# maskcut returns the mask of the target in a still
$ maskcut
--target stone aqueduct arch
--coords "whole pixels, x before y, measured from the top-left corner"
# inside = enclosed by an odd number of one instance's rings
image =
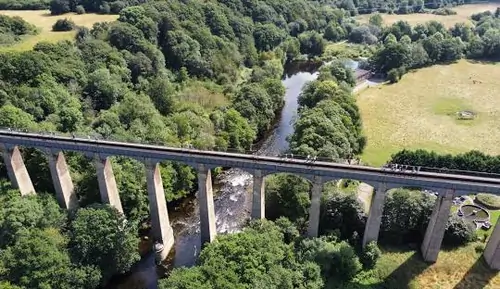
[[[173,246],[174,242],[173,230],[170,224],[168,214],[159,166],[161,160],[132,157],[144,163],[146,171],[146,176],[153,237],[155,241],[162,243],[164,247],[162,258],[166,257]],[[468,192],[451,189],[429,188],[439,193],[421,247],[423,259],[429,262],[435,262],[438,256],[451,206],[453,197]],[[201,238],[202,244],[212,242],[216,236],[215,214],[212,188],[211,171],[216,166],[186,161],[179,161],[195,168],[197,172],[199,192]],[[48,162],[58,201],[61,207],[70,210],[75,209],[78,204],[72,180],[62,150],[54,149],[44,149]],[[401,187],[400,184],[361,178],[355,179],[368,184],[375,188],[365,229],[363,240],[363,246],[370,242],[378,239],[385,196],[388,190]],[[17,145],[0,144],[0,148],[12,186],[20,190],[22,195],[35,194],[35,190]],[[85,154],[92,157],[95,164],[102,202],[106,203],[123,212],[109,154]],[[338,178],[316,175],[312,169],[310,173],[297,174],[312,182],[311,203],[309,210],[309,223],[307,233],[312,238],[318,235],[320,211],[320,201],[323,185]],[[264,177],[277,172],[240,167],[253,175],[253,196],[251,218],[256,219],[265,218]],[[495,228],[487,245],[484,252],[485,259],[490,267],[500,270],[500,223]]]

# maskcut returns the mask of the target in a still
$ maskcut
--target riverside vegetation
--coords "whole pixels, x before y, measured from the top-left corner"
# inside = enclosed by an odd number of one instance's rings
[[[403,22],[385,28],[375,15],[368,25],[357,23],[351,16],[357,8],[352,1],[339,2],[337,8],[327,1],[280,0],[230,1],[158,1],[143,3],[119,1],[109,2],[69,2],[58,0],[49,2],[52,13],[79,12],[119,13],[118,22],[96,23],[91,29],[79,28],[74,42],[37,43],[32,50],[0,54],[0,126],[102,137],[109,139],[208,149],[246,151],[268,131],[283,104],[284,88],[280,81],[285,63],[306,54],[312,57],[323,55],[328,41],[348,40],[376,47],[370,64],[381,73],[396,69],[399,78],[404,70],[460,58],[464,51],[463,41],[475,44],[471,57],[495,57],[497,13],[480,15],[476,28],[458,27],[457,36],[434,22],[415,29]],[[67,215],[57,208],[52,196],[53,190],[45,158],[38,150],[25,149],[23,154],[28,170],[32,172],[34,186],[41,196],[22,198],[2,182],[0,224],[3,243],[0,248],[0,279],[2,288],[95,288],[104,285],[112,275],[127,271],[139,257],[136,251],[138,226],[147,226],[148,211],[144,172],[141,163],[125,158],[112,158],[125,217],[108,207],[96,205],[100,200],[93,166],[80,154],[68,153],[67,158],[77,190],[80,209]],[[219,288],[229,286],[239,288],[346,288],[360,286],[398,286],[397,278],[384,282],[370,276],[381,254],[375,243],[362,250],[359,246],[366,218],[355,195],[339,192],[335,184],[326,185],[322,205],[320,229],[323,237],[309,240],[301,237],[307,216],[309,183],[295,176],[277,175],[268,179],[267,206],[280,208],[280,212],[267,210],[269,221],[254,222],[240,233],[220,237],[202,251],[198,267],[174,270],[169,278],[161,281],[160,288]],[[355,81],[351,70],[335,61],[321,69],[318,79],[305,87],[299,99],[300,109],[294,133],[290,138],[290,149],[294,154],[319,156],[337,160],[354,157],[362,152],[368,140],[363,135],[361,117],[352,92]],[[434,196],[406,190],[398,190],[389,194],[385,207],[380,243],[418,242],[422,237],[434,200]],[[190,167],[165,161],[161,168],[166,196],[171,205],[196,191],[196,176]],[[450,218],[444,242],[450,246],[463,245],[476,239],[474,231],[460,219]],[[390,7],[405,6],[399,2],[383,2]],[[6,178],[5,168],[0,164],[0,173]],[[418,66],[409,59],[419,59]],[[30,256],[29,263],[21,256]],[[470,35],[470,41],[461,38]]]

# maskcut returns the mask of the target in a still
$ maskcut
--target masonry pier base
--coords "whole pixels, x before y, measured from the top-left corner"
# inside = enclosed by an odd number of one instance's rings
[[[25,165],[20,151],[18,146],[9,146],[0,144],[0,150],[2,154],[5,163],[8,176],[11,182],[12,187],[19,189],[22,196],[28,195],[35,194],[35,190]]]
[[[213,197],[211,174],[211,172],[209,168],[202,164],[198,165],[198,196],[199,200],[200,220],[200,232],[201,242],[202,246],[213,241],[216,236],[216,221]]]
[[[97,173],[98,183],[102,202],[108,204],[116,209],[123,214],[123,211],[115,178],[112,168],[111,162],[109,158],[104,156],[96,155],[95,158],[95,165]]]
[[[383,212],[384,201],[387,188],[386,183],[380,183],[378,187],[373,191],[373,196],[370,207],[369,215],[367,220],[363,237],[362,246],[365,247],[369,242],[378,240],[380,228]]]
[[[152,233],[154,241],[163,244],[163,249],[161,252],[160,260],[164,260],[167,256],[174,244],[174,237],[172,228],[170,224],[169,219],[165,196],[163,184],[160,171],[160,167],[158,163],[150,160],[146,160],[146,174],[149,203],[152,228]]]
[[[444,236],[446,226],[449,216],[453,198],[454,190],[446,190],[444,195],[440,194],[437,199],[427,227],[423,242],[421,246],[421,250],[423,258],[426,262],[433,263],[437,261],[438,255],[441,248],[442,241]]]

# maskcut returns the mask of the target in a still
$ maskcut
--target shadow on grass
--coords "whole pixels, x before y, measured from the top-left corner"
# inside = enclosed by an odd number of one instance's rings
[[[407,260],[398,267],[380,283],[372,286],[371,288],[394,288],[403,289],[414,288],[410,283],[427,268],[432,264],[424,262],[421,257],[420,252],[416,251]]]
[[[332,284],[334,281],[327,285],[326,288],[333,289],[386,289],[406,289],[417,288],[416,284],[412,284],[416,277],[422,273],[427,268],[432,264],[424,262],[419,252],[416,251],[398,267],[384,277],[383,274],[383,269],[379,276],[366,276],[368,280],[374,278],[382,281],[370,284],[361,284],[359,280],[341,284],[340,283]],[[408,250],[391,248],[391,252],[404,252]],[[381,267],[380,269],[374,271],[380,271]]]
[[[465,274],[462,278],[459,283],[457,283],[453,289],[481,289],[485,287],[493,277],[495,277],[498,272],[489,268],[485,262],[483,257],[479,257],[474,264]]]

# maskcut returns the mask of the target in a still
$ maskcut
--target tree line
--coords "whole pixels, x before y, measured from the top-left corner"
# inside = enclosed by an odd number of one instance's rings
[[[500,174],[500,156],[491,156],[478,151],[471,151],[455,155],[449,154],[439,154],[433,151],[429,151],[420,149],[415,151],[403,150],[392,155],[390,161],[392,163],[409,165],[420,166],[429,168],[442,169],[445,171],[448,169],[466,172],[483,172],[487,173]]]
[[[472,15],[473,25],[458,23],[447,30],[442,23],[435,21],[417,25],[413,27],[405,21],[399,21],[388,27],[381,27],[380,15],[372,16],[368,25],[359,27],[365,27],[358,38],[362,41],[374,38],[379,44],[379,49],[370,59],[371,68],[376,71],[387,74],[388,78],[391,82],[396,82],[405,74],[407,70],[419,68],[439,63],[448,63],[456,61],[464,57],[479,60],[497,60],[500,56],[500,8],[494,12],[488,11]]]

